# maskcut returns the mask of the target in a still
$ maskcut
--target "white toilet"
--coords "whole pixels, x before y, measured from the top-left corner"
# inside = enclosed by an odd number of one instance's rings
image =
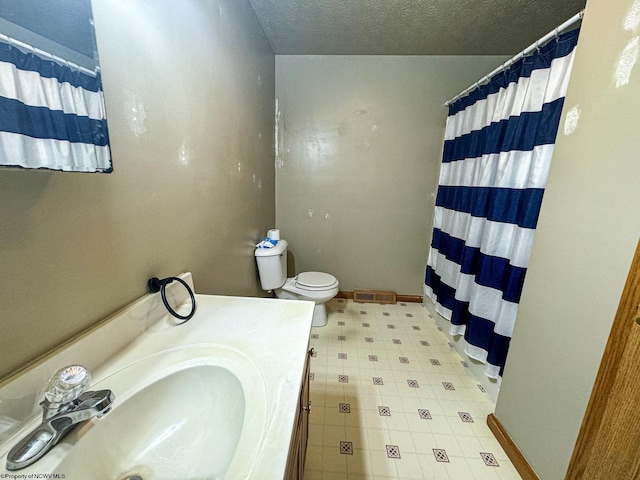
[[[292,278],[287,278],[287,251],[288,245],[286,240],[279,240],[277,244],[271,248],[256,248],[255,253],[262,289],[267,290],[273,290],[278,298],[314,301],[315,303],[312,326],[323,326],[327,324],[327,316],[325,303],[336,296],[339,290],[339,282],[334,276],[327,273],[317,272],[303,272]]]

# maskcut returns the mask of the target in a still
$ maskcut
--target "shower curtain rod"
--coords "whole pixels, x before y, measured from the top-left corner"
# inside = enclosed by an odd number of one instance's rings
[[[448,106],[459,99],[470,93],[495,75],[507,69],[513,64],[543,45],[547,42],[572,26],[583,18],[584,14],[584,9],[537,41],[488,74],[454,97],[443,104]]]
[[[47,57],[59,64],[64,65],[71,68],[94,77],[96,77],[96,72],[88,69],[77,64],[33,46],[4,34],[0,33],[0,41],[12,46],[31,52],[41,57]]]

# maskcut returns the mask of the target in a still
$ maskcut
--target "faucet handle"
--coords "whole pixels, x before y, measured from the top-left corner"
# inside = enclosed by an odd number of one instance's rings
[[[88,370],[80,365],[70,365],[62,368],[55,373],[49,380],[46,387],[45,396],[46,400],[53,404],[61,404],[70,402],[76,399],[90,386],[91,376]]]

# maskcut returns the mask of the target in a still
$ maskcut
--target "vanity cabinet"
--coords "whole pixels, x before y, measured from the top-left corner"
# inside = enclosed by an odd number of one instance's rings
[[[305,460],[309,429],[309,414],[311,409],[309,398],[309,382],[310,358],[314,352],[312,348],[307,354],[305,363],[304,372],[296,416],[294,431],[292,435],[285,475],[285,480],[302,480],[304,473],[304,464]]]

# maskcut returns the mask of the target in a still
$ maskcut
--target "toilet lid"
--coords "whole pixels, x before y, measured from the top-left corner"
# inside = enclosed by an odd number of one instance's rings
[[[312,289],[333,286],[338,280],[332,275],[326,273],[320,272],[304,272],[297,275],[296,283],[300,286],[304,288],[308,288]]]

